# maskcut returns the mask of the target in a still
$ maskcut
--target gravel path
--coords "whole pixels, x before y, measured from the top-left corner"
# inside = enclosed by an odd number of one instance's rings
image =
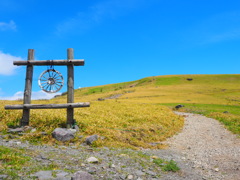
[[[31,154],[32,160],[36,166],[48,165],[54,163],[59,167],[60,174],[66,173],[65,177],[61,178],[50,178],[53,179],[71,179],[74,172],[83,171],[91,174],[94,179],[120,179],[147,180],[155,179],[176,180],[198,180],[202,179],[211,180],[240,180],[240,139],[228,131],[216,120],[199,115],[176,112],[176,113],[185,117],[185,125],[182,132],[169,139],[165,142],[169,147],[164,150],[156,150],[144,149],[139,151],[102,148],[98,149],[82,146],[83,147],[67,146],[55,147],[43,145],[44,146],[38,146],[19,141],[18,139],[7,140],[0,136],[0,145],[11,147],[17,147],[26,149]],[[150,160],[145,157],[153,157],[155,156],[169,160],[176,161],[181,170],[175,173],[171,172],[162,172],[160,167],[158,167]],[[100,159],[100,163],[91,164],[85,161],[90,157],[95,157]],[[23,176],[22,179],[29,179]]]
[[[182,171],[179,175],[180,177],[166,175],[165,179],[213,179],[240,180],[240,139],[227,130],[216,120],[199,115],[187,113],[176,112],[177,114],[185,116],[185,125],[182,132],[167,140],[165,143],[169,145],[169,147],[165,153],[165,157],[173,159],[181,165]],[[164,156],[164,153],[160,151],[158,152],[154,152],[157,156],[159,153]]]

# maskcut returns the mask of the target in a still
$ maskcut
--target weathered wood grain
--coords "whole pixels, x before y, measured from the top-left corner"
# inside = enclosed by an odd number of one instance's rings
[[[29,104],[13,105],[6,105],[5,108],[7,110],[11,109],[12,110],[27,109],[25,110],[34,109],[56,109],[71,108],[75,108],[90,107],[90,103],[88,102],[81,102],[79,103],[75,103],[59,104]]]
[[[31,65],[27,65],[26,72],[25,88],[24,93],[24,101],[23,99],[24,104],[30,104],[31,102],[32,85],[33,70],[33,66]],[[30,111],[30,109],[23,109],[23,113],[22,118],[20,122],[20,126],[24,126],[29,125]],[[29,49],[28,52],[28,61],[25,62],[34,61],[34,49]]]
[[[72,64],[68,64],[70,65],[67,65],[67,71],[68,75],[67,84],[67,103],[74,103],[74,66]],[[67,111],[67,126],[72,126],[74,122],[74,109],[72,108],[68,108]],[[74,55],[73,48],[68,48],[67,51],[67,58],[69,62],[72,59],[74,59]]]
[[[84,64],[84,59],[78,59],[72,60],[74,59],[70,59],[66,60],[46,60],[30,61],[15,61],[14,60],[13,65],[24,66],[25,64],[25,66],[29,65],[38,66],[45,66],[49,65],[60,66],[72,65],[77,66],[83,66]]]

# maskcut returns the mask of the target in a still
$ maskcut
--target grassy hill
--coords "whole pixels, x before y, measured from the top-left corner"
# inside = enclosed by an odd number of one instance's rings
[[[240,75],[173,75],[171,76],[160,76],[150,77],[142,79],[135,81],[116,84],[93,87],[79,89],[75,91],[76,100],[89,100],[93,101],[99,98],[104,98],[119,94],[123,95],[117,99],[125,102],[148,103],[186,103],[211,104],[234,105],[240,105]]]
[[[180,110],[182,111],[198,113],[217,119],[224,124],[225,124],[228,129],[234,133],[240,134],[240,77],[239,73],[234,75],[181,75],[159,76],[144,78],[136,81],[114,84],[95,87],[84,88],[76,90],[76,98],[78,101],[85,100],[95,101],[98,99],[106,99],[112,102],[111,98],[118,97],[116,101],[130,103],[139,103],[164,105],[172,108],[179,104],[186,106]]]
[[[183,118],[174,114],[172,110],[178,103],[186,106],[178,110],[189,112],[201,113],[207,116],[215,118],[219,120],[226,125],[226,127],[234,133],[240,134],[240,113],[239,109],[240,101],[240,75],[173,75],[171,76],[161,76],[149,77],[134,81],[93,87],[83,88],[75,90],[75,102],[91,102],[91,108],[85,108],[75,109],[75,118],[80,129],[79,135],[86,136],[94,134],[98,134],[101,138],[95,142],[94,146],[124,147],[136,148],[140,147],[149,148],[162,148],[161,142],[181,130],[183,123]],[[58,143],[50,136],[53,129],[57,127],[64,127],[66,120],[66,110],[31,110],[31,116],[30,125],[37,128],[37,132],[24,134],[21,138],[27,140],[35,142],[54,143]],[[8,127],[16,126],[21,118],[21,110],[7,111],[2,108],[0,110],[0,131],[6,132]],[[49,101],[33,101],[34,104],[55,103],[66,103],[66,93]],[[0,101],[0,106],[2,107],[7,104],[20,104],[23,102],[17,101]],[[76,138],[71,142],[80,144],[83,141]],[[48,135],[42,136],[43,130]]]

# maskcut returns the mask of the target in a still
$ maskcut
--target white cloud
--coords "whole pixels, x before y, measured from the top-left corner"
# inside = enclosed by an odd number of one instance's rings
[[[15,70],[19,67],[13,65],[13,61],[23,60],[21,59],[23,58],[19,57],[13,56],[9,54],[6,54],[0,51],[0,75],[10,75],[14,74]]]
[[[32,96],[31,98],[32,100],[43,99],[50,99],[57,95],[61,95],[61,93],[57,93],[51,94],[41,91],[36,91],[38,92],[32,92]],[[1,100],[18,100],[23,99],[24,95],[24,92],[23,91],[20,91],[16,92],[13,96],[9,97],[0,97]]]
[[[15,22],[11,20],[9,23],[4,22],[0,22],[0,31],[15,30],[16,30],[16,26]]]
[[[57,95],[61,95],[61,93],[47,93],[42,91],[38,91],[36,92],[32,92],[32,99],[50,99]]]

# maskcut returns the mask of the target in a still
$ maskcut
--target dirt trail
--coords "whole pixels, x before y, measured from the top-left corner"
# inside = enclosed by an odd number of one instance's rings
[[[169,145],[166,154],[171,153],[171,157],[179,163],[182,169],[182,174],[177,174],[181,177],[175,177],[166,175],[165,179],[200,179],[213,179],[240,180],[240,138],[233,134],[227,130],[216,120],[199,115],[187,113],[176,112],[177,114],[185,116],[185,124],[182,132],[167,140],[165,143]]]

